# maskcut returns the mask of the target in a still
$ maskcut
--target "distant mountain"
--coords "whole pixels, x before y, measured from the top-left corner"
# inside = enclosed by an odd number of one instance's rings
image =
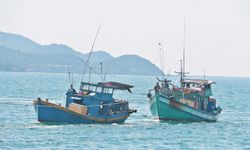
[[[27,38],[20,35],[2,32],[0,32],[0,70],[5,71],[11,71],[34,72],[66,72],[68,67],[75,72],[82,72],[83,67],[88,57],[89,53],[83,54],[74,50],[66,45],[60,44],[41,45]],[[118,57],[114,57],[108,53],[102,50],[103,51],[94,51],[91,55],[90,61],[90,65],[94,68],[99,68],[95,70],[100,70],[100,62],[104,63],[103,64],[104,71],[110,74],[121,74],[148,75],[157,75],[162,74],[158,67],[153,64],[149,61],[139,56],[135,55],[125,55]]]
[[[37,43],[27,38],[20,35],[9,33],[1,32],[0,30],[0,45],[8,48],[19,50],[23,52],[32,52],[31,48],[32,49],[39,47],[41,46]]]
[[[48,54],[61,53],[68,54],[77,53],[74,51],[75,50],[65,45],[61,44],[49,44],[51,45],[47,45],[35,47],[31,49],[30,49],[29,53],[35,53],[44,54]]]
[[[112,59],[108,59],[110,60],[103,61],[103,65],[104,64],[109,67],[107,71],[110,69],[111,71],[112,69],[112,74],[125,74],[129,75],[130,74],[149,75],[154,75],[159,74],[161,73],[159,69],[153,64],[147,60],[143,58],[136,55],[125,55]]]
[[[93,63],[98,63],[102,62],[106,60],[110,60],[114,59],[114,57],[108,53],[104,51],[96,51],[92,53],[91,56],[90,62]],[[83,56],[84,61],[85,60],[87,60],[87,58],[89,54],[89,53],[85,54]]]
[[[23,59],[25,58],[22,53],[16,50],[11,49],[1,46],[0,47],[0,70],[5,71],[24,71],[25,68],[21,67],[26,65],[25,61]]]

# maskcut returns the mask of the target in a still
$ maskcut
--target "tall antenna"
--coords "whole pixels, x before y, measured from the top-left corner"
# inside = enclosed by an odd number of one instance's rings
[[[162,70],[164,76],[165,74],[165,58],[163,46],[161,46],[162,58]]]
[[[180,81],[182,87],[183,79],[183,60],[180,60]]]
[[[160,60],[160,66],[162,72],[162,62],[161,49],[161,43],[158,43],[159,47]]]
[[[84,70],[83,70],[81,82],[82,82],[86,71],[86,69],[89,63],[89,60],[91,56],[95,43],[98,35],[101,27],[101,22],[98,28],[98,30],[95,36],[94,41],[93,43],[89,54],[87,60]]]
[[[182,31],[184,31],[183,35],[184,33],[183,38],[183,80],[185,77],[185,49],[186,35],[186,28],[185,30],[186,26],[186,20],[184,17],[184,30]]]
[[[180,72],[175,72],[179,74],[180,74],[180,79],[181,87],[184,87],[183,82],[185,79],[185,75],[189,73],[190,72],[185,72],[185,48],[186,34],[186,28],[185,30],[186,26],[186,20],[184,17],[184,25],[183,40],[183,57],[181,61],[180,59]]]
[[[160,43],[158,43],[159,47],[160,57],[160,65],[162,73],[162,77],[163,76],[165,75],[164,70],[164,53],[162,48],[162,44]]]

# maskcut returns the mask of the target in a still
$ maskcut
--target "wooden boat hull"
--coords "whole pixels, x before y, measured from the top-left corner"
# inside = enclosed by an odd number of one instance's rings
[[[37,113],[38,121],[41,122],[50,122],[61,123],[80,124],[85,124],[102,123],[106,124],[107,123],[124,123],[125,120],[129,117],[129,113],[125,114],[126,113],[116,115],[100,116],[100,117],[95,116],[83,115],[70,110],[69,109],[53,103],[47,101],[41,100],[34,100],[33,102],[34,108]]]
[[[184,121],[204,121],[213,122],[218,120],[218,114],[210,113],[203,111],[195,109],[182,103],[171,99],[165,96],[160,94],[155,94],[157,95],[153,95],[150,99],[150,110],[152,114],[155,119],[164,120]]]

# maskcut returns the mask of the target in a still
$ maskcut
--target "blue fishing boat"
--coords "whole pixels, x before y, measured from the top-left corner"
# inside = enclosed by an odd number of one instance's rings
[[[123,123],[130,115],[132,113],[136,112],[135,108],[130,110],[128,101],[124,100],[120,100],[113,98],[113,94],[115,90],[127,90],[130,92],[133,86],[116,82],[109,82],[93,84],[93,83],[82,82],[80,90],[77,94],[71,85],[70,90],[65,94],[67,95],[65,108],[59,104],[55,104],[47,100],[43,100],[39,98],[33,101],[34,107],[37,113],[38,121],[41,122],[50,122],[73,123],[82,123],[86,124],[95,123]]]
[[[38,121],[42,122],[69,123],[82,123],[86,124],[97,123],[123,123],[131,114],[136,112],[136,109],[130,109],[128,101],[120,99],[113,98],[114,91],[119,90],[126,90],[131,93],[130,89],[134,86],[116,82],[104,82],[106,76],[102,79],[102,62],[101,65],[101,82],[97,83],[90,83],[91,71],[92,67],[89,64],[89,60],[93,50],[101,25],[100,25],[97,32],[90,52],[87,59],[86,63],[83,61],[85,63],[85,67],[82,75],[82,79],[80,83],[80,89],[78,93],[73,87],[73,82],[70,76],[70,71],[69,74],[70,84],[70,88],[66,94],[66,102],[65,106],[61,106],[61,104],[57,104],[50,102],[48,100],[43,100],[39,98],[33,101],[34,108],[37,113]],[[90,68],[89,78],[88,82],[83,82],[83,81],[87,66]]]

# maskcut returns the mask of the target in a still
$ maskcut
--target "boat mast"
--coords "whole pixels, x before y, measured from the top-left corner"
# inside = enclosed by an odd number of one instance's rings
[[[73,86],[74,82],[74,77],[73,79],[74,75],[72,70],[72,82],[71,82]]]
[[[159,47],[160,57],[160,64],[162,75],[163,78],[165,76],[164,69],[164,52],[162,46],[162,44],[160,43],[158,43]]]
[[[105,82],[107,73],[109,69],[108,67],[107,69],[104,76],[103,81],[104,82]]]
[[[101,72],[101,82],[103,82],[102,80],[102,76],[103,72],[102,74],[103,70],[103,66],[102,62],[100,62]]]
[[[182,31],[184,31],[183,35],[184,33],[183,38],[183,75],[182,73],[183,77],[183,81],[185,77],[185,47],[186,33],[185,34],[186,30],[185,32],[186,21],[184,17],[184,30]]]
[[[165,76],[165,56],[163,46],[161,46],[162,58],[162,68],[163,76]]]
[[[183,79],[183,60],[180,60],[180,81],[182,87]]]
[[[81,82],[83,82],[84,74],[85,76],[86,69],[89,63],[90,58],[95,44],[97,38],[101,27],[101,22],[98,28],[98,30],[95,36],[94,41],[91,48],[90,52],[88,56],[86,64],[82,74]]]
[[[204,67],[203,72],[203,76],[205,82],[206,79],[206,69]]]
[[[184,84],[183,83],[185,79],[185,75],[189,73],[190,72],[185,72],[185,47],[186,35],[185,31],[186,33],[185,27],[186,29],[186,21],[184,17],[184,26],[183,41],[183,54],[182,58],[183,57],[180,61],[180,72],[174,72],[180,74],[180,83],[182,88],[184,88]]]
[[[71,75],[69,67],[67,67],[69,77],[69,81],[70,85],[73,85],[73,78],[71,81]]]
[[[92,71],[92,67],[88,68],[90,69],[89,74],[88,84],[89,82],[90,84],[91,75]]]
[[[103,80],[103,82],[105,82],[107,73],[105,73]]]
[[[185,75],[189,73],[190,72],[185,72],[185,67],[186,61],[185,54],[185,50],[186,36],[186,20],[184,17],[184,28],[183,32],[184,30],[183,37],[183,62],[180,63],[182,63],[181,76],[181,86],[184,87],[184,84],[183,83],[185,79]]]

